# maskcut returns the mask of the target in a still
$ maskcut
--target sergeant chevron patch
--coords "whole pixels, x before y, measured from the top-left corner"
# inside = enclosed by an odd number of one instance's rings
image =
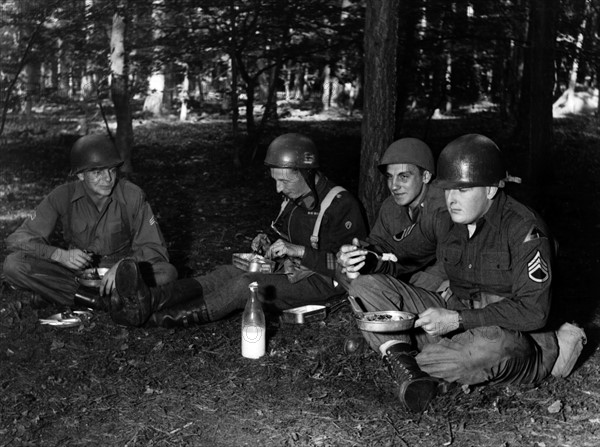
[[[542,257],[541,253],[538,250],[535,255],[532,259],[528,264],[528,275],[531,280],[535,282],[542,283],[549,279],[549,270],[548,265]]]

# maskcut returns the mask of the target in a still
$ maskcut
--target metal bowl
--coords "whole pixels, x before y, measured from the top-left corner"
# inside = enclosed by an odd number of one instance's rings
[[[353,296],[347,296],[351,305],[358,328],[365,331],[374,332],[394,332],[405,331],[413,327],[416,319],[416,315],[412,313],[403,311],[386,311],[364,312]]]
[[[372,332],[394,332],[403,331],[413,328],[416,317],[415,314],[409,312],[399,311],[380,311],[376,312],[365,312],[354,316],[359,329]]]
[[[84,286],[91,287],[99,287],[101,283],[103,276],[108,272],[109,268],[89,268],[85,269],[77,274],[77,279],[80,284]]]

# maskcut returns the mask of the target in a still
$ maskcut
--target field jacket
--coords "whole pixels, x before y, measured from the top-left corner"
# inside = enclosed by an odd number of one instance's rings
[[[379,211],[377,219],[366,241],[373,246],[378,253],[393,253],[402,263],[406,270],[411,265],[418,267],[430,264],[435,260],[436,250],[436,243],[431,243],[423,246],[418,259],[411,259],[411,254],[406,252],[403,248],[402,240],[407,237],[420,222],[425,221],[424,225],[431,226],[440,214],[447,213],[446,205],[443,190],[432,185],[425,185],[426,190],[421,200],[414,209],[411,217],[409,213],[409,206],[399,206],[391,196],[384,201]]]
[[[318,248],[312,248],[311,243],[311,237],[320,209],[319,205],[313,210],[309,210],[292,200],[284,201],[281,213],[273,224],[279,235],[291,243],[304,246],[305,251],[300,263],[303,268],[328,277],[333,278],[336,267],[336,253],[342,245],[351,243],[353,238],[365,239],[367,232],[367,226],[364,220],[359,203],[349,192],[344,190],[337,195],[325,212],[320,227]],[[316,185],[316,191],[320,204],[335,184],[322,175]]]
[[[18,229],[7,238],[7,246],[12,251],[20,250],[48,259],[57,248],[77,248],[90,251],[100,256],[102,262],[113,263],[126,256],[133,256],[138,262],[143,261],[149,262],[168,261],[168,254],[165,242],[155,217],[142,189],[128,181],[119,179],[101,212],[87,194],[81,180],[61,185],[48,194],[37,207],[31,217],[26,219]],[[62,244],[53,237],[56,230],[62,230]]]
[[[504,328],[522,331],[532,331],[544,328],[550,312],[552,272],[552,244],[546,224],[531,210],[500,190],[487,213],[477,222],[474,234],[469,238],[467,226],[453,223],[447,213],[440,215],[440,219],[416,227],[403,241],[402,248],[406,255],[418,260],[423,250],[435,244],[437,248],[437,259],[442,262],[450,283],[450,288],[453,294],[450,300],[457,299],[461,301],[460,309],[467,305],[467,309],[461,311],[465,329],[483,326],[500,326]],[[400,263],[380,262],[373,273],[401,273],[414,269],[413,265],[405,266]],[[497,301],[480,308],[478,301],[489,302]]]

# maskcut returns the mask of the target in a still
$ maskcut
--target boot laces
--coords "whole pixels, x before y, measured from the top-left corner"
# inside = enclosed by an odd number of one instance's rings
[[[417,364],[414,356],[415,352],[388,352],[384,359],[387,365],[389,371],[393,378],[400,383],[416,379],[424,375]]]

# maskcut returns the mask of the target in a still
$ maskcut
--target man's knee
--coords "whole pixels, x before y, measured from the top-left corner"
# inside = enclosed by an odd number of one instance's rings
[[[421,368],[429,374],[452,382],[456,381],[465,384],[492,383],[519,381],[519,377],[528,374],[535,362],[535,350],[519,332],[506,330],[496,326],[490,326],[473,329],[457,335],[449,339],[443,339],[437,343],[426,345],[418,356],[417,360]]]
[[[385,275],[362,275],[352,281],[349,290],[349,295],[355,297],[361,304],[364,311],[373,311],[397,309],[401,311],[402,302],[399,294],[396,289],[396,284]]]
[[[14,252],[16,253],[9,254],[6,258],[3,265],[3,272],[5,277],[7,281],[12,282],[18,282],[18,280],[27,276],[30,269],[29,264],[25,262],[23,254],[20,252]]]
[[[349,284],[348,288],[348,292],[351,296],[360,297],[367,295],[375,290],[380,289],[380,282],[375,275],[361,275],[355,279]]]

